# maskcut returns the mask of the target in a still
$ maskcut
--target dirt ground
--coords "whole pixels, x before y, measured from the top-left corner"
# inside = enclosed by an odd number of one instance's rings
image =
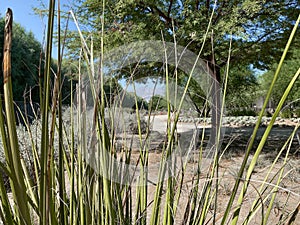
[[[256,198],[263,202],[263,206],[252,219],[249,224],[261,224],[261,221],[264,216],[271,198],[271,193],[276,192],[277,195],[267,224],[286,224],[286,220],[290,218],[292,213],[298,208],[300,208],[300,161],[299,152],[300,148],[299,137],[295,136],[291,144],[290,153],[283,173],[283,177],[276,191],[275,190],[278,174],[283,165],[285,150],[283,155],[279,159],[277,163],[273,165],[274,159],[294,129],[293,124],[289,124],[289,126],[277,124],[272,130],[255,167],[254,173],[251,178],[249,188],[243,203],[238,224],[242,224]],[[254,127],[226,127],[222,139],[222,148],[224,152],[220,161],[219,174],[218,205],[213,204],[208,214],[206,224],[212,224],[212,219],[215,211],[216,215],[217,224],[221,222],[222,217],[228,201],[241,164],[243,160],[246,147]],[[184,156],[175,156],[179,162],[179,158],[187,161],[187,165],[183,183],[183,189],[176,217],[175,224],[182,224],[182,220],[189,201],[188,197],[194,184],[195,175],[197,174],[198,157],[197,146],[190,153],[184,152]],[[161,160],[161,153],[156,151],[149,154],[149,190],[148,195],[149,207],[151,207],[157,181],[159,164]],[[199,137],[204,128],[200,126],[196,127],[192,124],[187,124],[179,123],[177,128],[181,141],[181,148],[184,149],[193,141],[193,135],[197,129]],[[207,173],[210,168],[212,158],[204,158],[201,162],[201,178],[200,191],[205,182]],[[166,116],[160,116],[154,118],[152,129],[155,131],[164,132],[166,128]],[[258,144],[266,128],[260,128],[254,145],[254,149]],[[257,193],[262,184],[266,189],[260,197]],[[204,139],[208,141],[210,129],[205,129]],[[294,223],[300,225],[300,215],[298,214]],[[253,155],[250,155],[248,162],[252,159]],[[270,178],[264,180],[268,173]],[[138,157],[138,152],[132,156]],[[172,171],[176,175],[178,171]]]
[[[273,157],[268,154],[262,154],[255,169],[242,207],[238,224],[242,224],[256,198],[268,198],[264,203],[263,212],[261,208],[249,224],[261,224],[262,215],[264,215],[271,197],[270,193],[274,193],[274,188],[276,184],[276,177],[283,164],[283,159],[275,164],[274,168],[270,170],[273,161]],[[286,224],[286,219],[291,217],[291,215],[300,203],[300,158],[291,157],[285,167],[283,178],[276,193],[277,195],[267,224]],[[237,155],[226,156],[220,161],[219,174],[218,204],[217,207],[213,204],[208,213],[206,224],[212,224],[213,213],[216,211],[217,225],[221,222],[222,217],[228,201],[241,164],[243,159],[243,155]],[[185,210],[188,206],[190,193],[193,186],[197,168],[197,160],[188,160],[183,183],[183,189],[179,203],[175,224],[181,224],[184,217]],[[150,153],[149,158],[149,165],[156,165],[150,168],[148,187],[148,199],[150,210],[154,195],[157,181],[158,167],[161,157],[161,153]],[[201,177],[202,184],[199,185],[200,191],[205,182],[210,163],[210,159],[203,159]],[[263,183],[266,188],[263,195],[259,196],[256,193]],[[300,215],[298,215],[294,224],[300,225]],[[264,181],[265,176],[270,173],[269,179]]]

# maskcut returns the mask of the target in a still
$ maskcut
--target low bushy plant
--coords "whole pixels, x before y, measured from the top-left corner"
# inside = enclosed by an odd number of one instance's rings
[[[280,112],[280,117],[285,118],[292,118],[293,116],[293,112],[291,111],[292,110],[287,108],[283,110]]]
[[[253,109],[249,109],[247,108],[245,109],[239,109],[229,110],[227,113],[228,116],[257,116],[257,114]]]
[[[295,116],[298,118],[300,117],[300,106],[298,109],[297,107],[294,111]]]

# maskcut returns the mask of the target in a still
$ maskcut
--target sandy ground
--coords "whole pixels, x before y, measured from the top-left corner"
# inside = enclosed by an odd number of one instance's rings
[[[276,180],[272,179],[277,175],[283,164],[283,157],[271,168],[274,159],[284,143],[293,131],[294,127],[283,126],[285,127],[273,127],[263,151],[259,158],[250,182],[249,188],[242,206],[241,217],[238,224],[242,224],[243,220],[247,215],[255,199],[260,198],[266,198],[263,209],[266,210],[271,198],[269,194],[274,192],[274,188],[276,185]],[[218,205],[212,206],[208,213],[206,224],[212,224],[211,219],[216,211],[217,224],[220,223],[238,172],[244,156],[244,152],[248,141],[253,131],[253,127],[228,127],[224,129],[223,142],[223,148],[227,149],[220,161],[219,178]],[[285,167],[283,178],[276,193],[277,197],[275,201],[267,224],[286,224],[282,220],[291,217],[291,213],[300,205],[300,159],[299,155],[300,143],[295,135],[291,149],[291,154]],[[181,224],[186,209],[189,201],[188,197],[192,188],[199,160],[197,151],[193,151],[185,153],[184,157],[176,156],[173,158],[187,160],[187,165],[184,178],[182,195],[179,204],[179,209],[176,218],[175,224]],[[148,200],[151,208],[151,202],[153,198],[157,181],[159,164],[161,160],[161,154],[157,152],[151,152],[149,155],[149,185]],[[177,127],[177,131],[180,135],[180,139],[185,140],[186,143],[181,146],[182,149],[187,148],[188,144],[193,140],[193,135],[196,130],[203,131],[203,126],[185,123],[178,123]],[[167,116],[163,115],[152,117],[152,130],[165,134],[167,123]],[[201,162],[201,179],[204,185],[206,175],[210,167],[211,158],[204,158]],[[249,224],[260,224],[265,211],[259,211]],[[263,127],[259,129],[256,140],[257,145],[263,135],[266,128]],[[257,191],[263,184],[266,189],[262,196],[257,196]],[[300,225],[300,215],[298,215],[294,224]],[[205,136],[209,136],[210,129],[206,128]],[[264,180],[268,172],[270,176],[265,182]],[[173,170],[173,174],[178,174],[179,170]],[[248,164],[253,156],[251,155]],[[200,189],[204,186],[200,184]],[[177,168],[181,168],[179,164]]]
[[[270,193],[274,193],[275,181],[270,179],[277,174],[282,165],[282,161],[278,162],[271,171],[272,160],[267,154],[262,154],[256,167],[250,182],[249,188],[245,196],[238,224],[241,224],[246,217],[253,203],[257,199],[267,199],[264,203],[264,212],[261,208],[249,224],[256,225],[260,224],[271,198]],[[282,181],[277,191],[277,195],[267,224],[271,225],[276,224],[286,224],[286,222],[279,222],[291,217],[291,215],[300,203],[300,170],[299,166],[300,160],[295,158],[291,158],[286,167]],[[212,219],[215,212],[217,220],[216,224],[220,223],[229,199],[238,171],[244,157],[236,155],[229,158],[225,158],[220,161],[219,174],[218,205],[212,204],[207,215],[206,224],[212,224]],[[194,182],[195,176],[197,169],[197,160],[192,160],[188,162],[184,177],[183,186],[176,216],[175,224],[182,224],[182,220],[190,202],[189,198]],[[148,186],[148,204],[149,202],[148,219],[149,219],[152,209],[153,198],[156,186],[155,174],[157,178],[158,170],[158,166],[150,171]],[[205,166],[210,162],[208,161],[201,162],[201,169],[199,191],[203,188],[206,181],[206,177],[209,167]],[[149,158],[149,164],[156,165],[161,159],[161,154],[155,153],[150,153]],[[258,190],[264,183],[265,191],[261,196],[257,195]],[[300,214],[295,219],[295,225],[300,225]],[[263,180],[270,169],[270,178],[266,181]],[[162,203],[164,206],[164,196],[163,194]],[[200,191],[198,198],[200,202]]]

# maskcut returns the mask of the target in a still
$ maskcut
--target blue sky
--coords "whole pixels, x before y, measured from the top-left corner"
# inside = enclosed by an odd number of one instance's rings
[[[43,32],[45,28],[45,24],[47,24],[47,19],[46,17],[42,18],[40,15],[36,15],[33,11],[34,6],[35,7],[40,8],[43,3],[46,7],[48,7],[49,1],[43,0],[1,0],[0,7],[0,14],[3,18],[5,15],[7,8],[11,8],[13,11],[14,22],[16,22],[22,25],[28,31],[32,31],[34,34],[36,39],[40,42],[42,42],[44,36]],[[71,0],[61,0],[61,5],[70,5]]]
[[[47,24],[47,17],[45,16],[44,18],[39,15],[36,15],[33,11],[33,7],[40,8],[43,3],[48,9],[49,0],[1,0],[0,7],[0,13],[1,17],[5,16],[7,8],[11,8],[13,11],[14,22],[18,23],[28,31],[32,31],[35,37],[38,41],[42,43],[44,35],[45,24]],[[148,87],[148,81],[147,84],[141,85],[136,86],[138,94],[142,94],[144,97],[149,98],[153,93],[153,84],[151,84],[152,89]],[[65,5],[72,6],[72,0],[60,0],[62,5],[67,6]],[[165,89],[158,85],[156,92],[156,94],[163,94]],[[57,50],[54,46],[53,57],[55,58],[57,54]],[[132,91],[130,85],[128,91]],[[74,26],[71,22],[70,26]]]
[[[33,7],[37,7],[40,5],[39,1],[35,0],[2,0],[1,6],[1,10],[0,12],[2,17],[5,16],[5,15],[7,8],[12,8],[13,12],[14,21],[21,24],[22,26],[26,28],[27,31],[32,31],[34,34],[36,39],[40,42],[42,42],[43,36],[44,24],[48,21],[45,21],[46,19],[44,18],[44,22],[41,17],[37,15],[35,15],[32,9]]]
[[[29,31],[33,32],[34,36],[35,36],[36,40],[43,44],[44,32],[46,28],[47,20],[47,16],[37,15],[33,10],[33,8],[44,8],[48,9],[49,0],[1,0],[0,7],[0,13],[1,17],[4,17],[6,12],[7,8],[11,8],[13,12],[13,18],[14,22],[19,23],[23,27],[29,32]],[[72,5],[72,0],[60,0],[61,8],[68,12]],[[57,58],[57,49],[54,45],[52,55],[53,58]],[[69,27],[73,25],[72,22]],[[56,3],[57,5],[57,0]]]

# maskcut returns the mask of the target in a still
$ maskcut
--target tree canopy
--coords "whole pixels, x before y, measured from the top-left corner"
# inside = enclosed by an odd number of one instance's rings
[[[211,21],[211,25],[201,57],[208,65],[218,81],[222,81],[222,72],[227,62],[230,40],[232,41],[230,65],[233,69],[230,73],[229,84],[229,93],[233,99],[238,100],[240,106],[252,98],[253,86],[257,84],[255,74],[250,67],[267,70],[271,69],[273,64],[278,61],[289,34],[300,12],[300,0],[276,0],[269,1],[265,0],[259,1],[244,0],[240,1],[230,0],[211,1],[191,0],[184,1],[178,0],[128,0],[118,1],[113,0],[105,2],[104,21],[105,30],[104,41],[106,50],[132,42],[140,40],[163,40],[173,42],[175,35],[177,44],[187,47],[197,55],[204,40],[205,33]],[[87,27],[87,35],[93,34],[95,49],[100,49],[100,31],[102,20],[102,2],[94,0],[77,0],[75,8],[80,22]],[[69,46],[73,50],[80,47],[80,40],[71,35]],[[193,95],[202,97],[202,93],[197,93]],[[145,76],[150,73],[142,71]]]
[[[258,85],[259,85],[256,77],[254,73],[251,69],[249,65],[245,65],[241,64],[234,67],[230,69],[228,79],[228,90],[226,94],[226,107],[230,109],[234,109],[247,108],[255,104],[258,96],[257,91],[259,90]]]
[[[167,100],[163,97],[159,95],[155,95],[153,96],[152,96],[149,102],[149,105],[151,105],[152,109],[157,110],[167,110],[168,108],[168,104]]]
[[[281,69],[278,79],[275,84],[274,90],[272,93],[271,99],[274,104],[277,104],[286,89],[288,85],[290,80],[295,73],[298,69],[300,64],[300,52],[299,48],[293,48],[289,53],[289,59],[285,61]],[[291,106],[291,107],[300,108],[300,80],[298,79],[295,83],[292,90],[287,99],[287,104]],[[278,64],[274,63],[269,71],[265,72],[259,79],[261,86],[261,91],[266,93],[267,90],[271,82]]]
[[[231,61],[233,63],[254,64],[258,67],[269,68],[270,62],[278,59],[278,54],[285,43],[291,29],[300,12],[300,2],[296,0],[265,1],[267,0],[258,1],[244,0],[240,1],[230,0],[223,0],[217,1],[214,7],[214,1],[188,0],[189,1],[172,0],[159,0],[117,1],[113,0],[106,2],[105,13],[105,30],[106,38],[105,47],[110,48],[134,41],[141,40],[161,40],[163,35],[165,40],[169,41],[173,41],[173,35],[175,31],[178,45],[186,46],[196,53],[198,53],[213,10],[212,23],[207,42],[202,58],[211,61],[214,56],[217,66],[221,67],[227,63],[229,40],[232,34],[233,42]],[[94,0],[78,0],[78,5],[77,12],[82,22],[86,24],[92,32],[99,32],[101,22],[102,8],[102,3]]]

